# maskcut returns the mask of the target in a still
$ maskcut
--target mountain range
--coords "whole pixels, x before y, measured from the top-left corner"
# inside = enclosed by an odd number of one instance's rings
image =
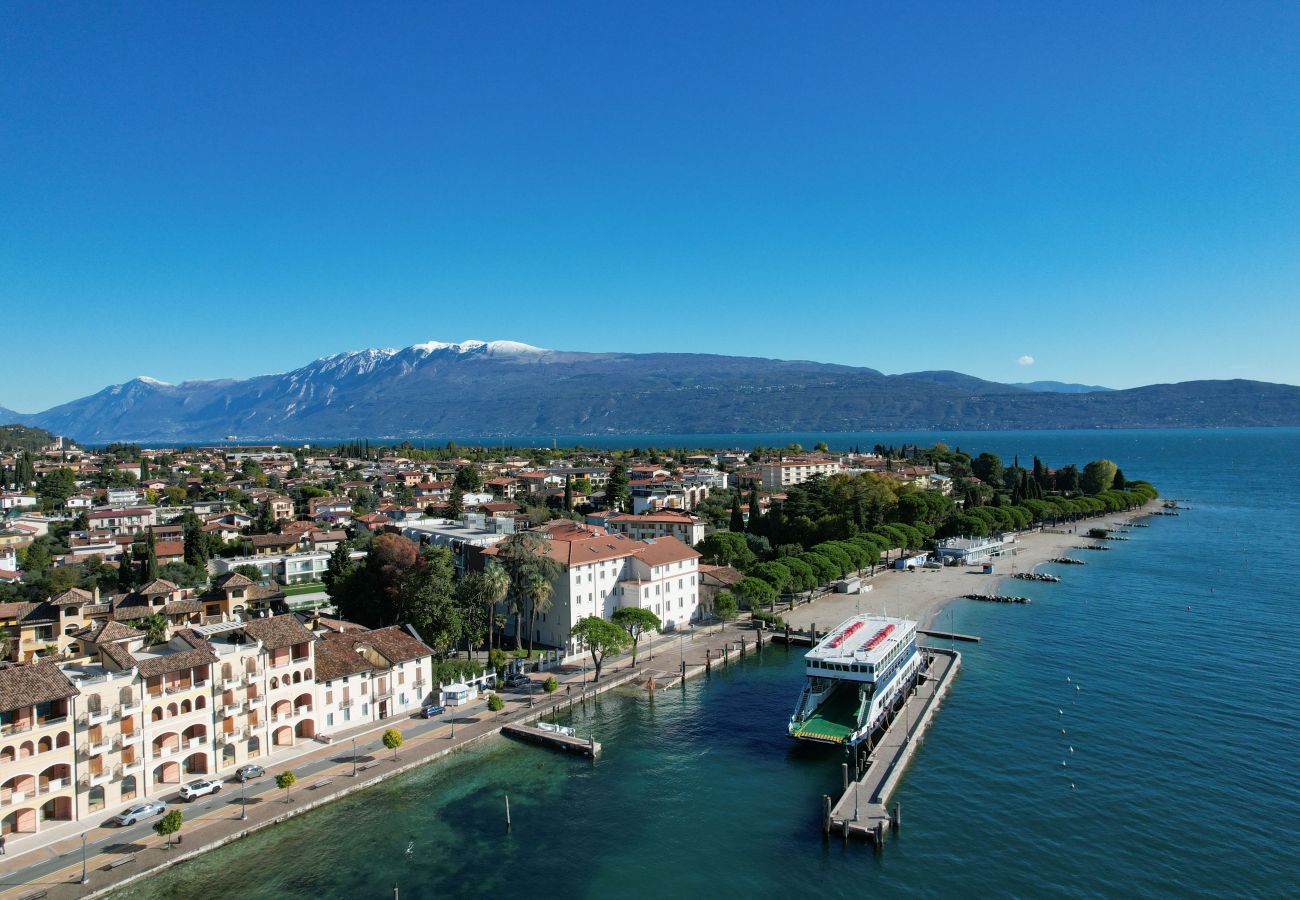
[[[874,369],[806,361],[679,353],[595,353],[548,350],[510,341],[427,342],[400,349],[372,349],[327,356],[284,374],[169,384],[143,376],[33,415],[0,410],[5,421],[42,427],[86,443],[207,441],[235,435],[241,440],[470,437],[826,431],[1251,426],[1300,425],[1300,387],[1242,380],[1182,382],[1119,390],[1047,382],[1000,384],[949,370],[886,375]]]

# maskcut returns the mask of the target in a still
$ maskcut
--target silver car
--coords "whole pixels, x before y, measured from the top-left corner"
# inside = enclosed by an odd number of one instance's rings
[[[148,801],[128,808],[110,819],[111,823],[120,826],[128,826],[151,816],[160,815],[166,811],[166,805],[158,801]]]

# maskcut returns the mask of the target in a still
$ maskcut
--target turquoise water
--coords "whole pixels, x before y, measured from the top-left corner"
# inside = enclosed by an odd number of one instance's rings
[[[964,647],[964,670],[901,786],[905,826],[878,857],[864,846],[821,840],[818,801],[839,783],[838,752],[791,745],[783,731],[801,679],[797,655],[776,648],[655,701],[612,696],[594,703],[574,720],[605,744],[596,765],[505,741],[415,773],[232,845],[129,891],[131,897],[380,897],[398,883],[404,898],[528,893],[547,897],[840,896],[855,894],[947,896],[1289,896],[1300,888],[1300,860],[1293,847],[1300,820],[1296,578],[1291,550],[1300,520],[1300,430],[1159,432],[983,433],[960,441],[963,447],[1062,463],[1105,455],[1195,507],[1179,517],[1156,518],[1109,553],[1087,555],[1088,567],[1062,567],[1063,584],[1016,583],[1036,603],[1024,607],[960,602],[953,607],[953,625],[985,639]],[[509,792],[515,828],[504,830],[502,794]]]

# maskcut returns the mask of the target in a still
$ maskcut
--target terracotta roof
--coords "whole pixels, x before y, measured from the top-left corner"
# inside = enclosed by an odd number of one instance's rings
[[[231,571],[217,577],[213,582],[213,586],[221,589],[245,587],[251,586],[255,583],[243,574]]]
[[[251,536],[251,543],[256,548],[279,547],[289,547],[298,543],[300,536],[292,534],[285,535],[277,534],[261,534]]]
[[[738,583],[745,577],[743,573],[729,566],[715,565],[700,565],[699,570],[701,577],[708,576],[726,585],[733,585]]]
[[[386,628],[371,631],[345,632],[342,636],[355,640],[356,644],[369,644],[393,665],[431,655],[432,649],[403,629],[397,626],[391,626]]]
[[[144,633],[115,621],[106,621],[93,624],[77,632],[74,636],[81,640],[97,644],[144,638]]]
[[[219,661],[205,641],[187,631],[177,632],[173,639],[173,643],[178,639],[183,643],[188,645],[188,649],[181,649],[165,655],[140,658],[133,656],[134,664],[142,677],[151,677],[194,667],[212,664]]]
[[[160,558],[169,557],[182,557],[184,554],[184,541],[158,541],[155,548],[156,556]]]
[[[57,606],[74,605],[79,605],[94,602],[94,596],[91,592],[76,588],[70,588],[50,599],[50,603]]]
[[[261,641],[266,649],[274,649],[317,640],[317,636],[303,625],[295,616],[290,614],[271,617],[254,619],[248,622],[245,628],[246,633]]]
[[[315,652],[317,681],[329,681],[372,670],[374,666],[364,657],[355,651],[351,632],[346,633],[331,633],[324,635],[318,643]]]
[[[136,591],[137,594],[144,596],[174,592],[179,589],[177,585],[165,579],[160,578],[148,583]]]
[[[52,663],[40,663],[12,666],[0,669],[0,710],[5,712],[78,695],[81,691]]]
[[[200,602],[196,599],[185,599],[167,602],[163,608],[163,614],[169,616],[174,615],[191,614],[201,612],[202,606]]]
[[[657,566],[677,561],[700,558],[701,554],[675,537],[667,536],[648,541],[636,554],[646,565]]]

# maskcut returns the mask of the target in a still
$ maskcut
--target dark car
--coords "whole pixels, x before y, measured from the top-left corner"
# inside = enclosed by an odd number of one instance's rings
[[[265,774],[264,768],[258,765],[252,764],[241,767],[236,773],[236,778],[241,782],[246,782],[261,777]]]
[[[424,706],[422,713],[423,718],[429,719],[444,713],[446,709],[445,706],[437,705]]]

